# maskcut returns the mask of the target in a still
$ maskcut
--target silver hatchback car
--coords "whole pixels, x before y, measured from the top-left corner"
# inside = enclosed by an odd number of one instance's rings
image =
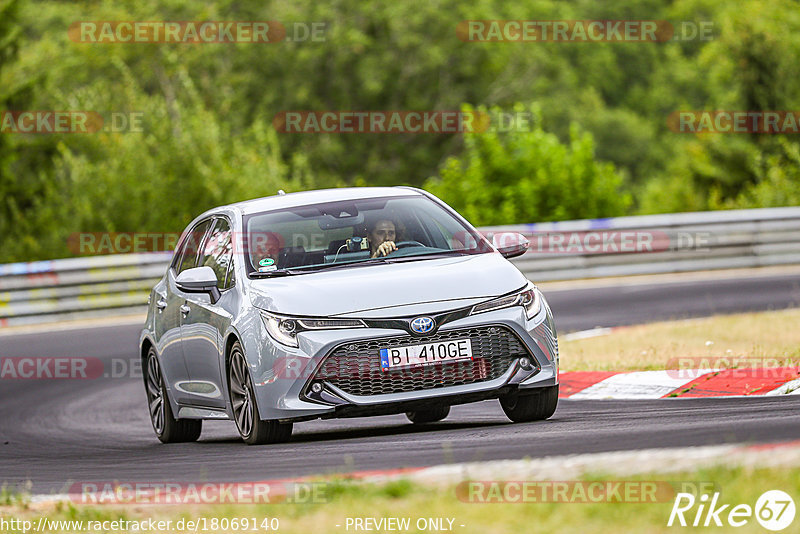
[[[423,190],[403,187],[385,188],[348,188],[285,194],[214,208],[196,218],[182,234],[167,272],[151,292],[147,320],[139,338],[144,380],[152,426],[162,443],[192,441],[200,436],[203,419],[233,419],[244,442],[258,444],[289,440],[295,421],[405,413],[413,424],[431,423],[446,418],[452,405],[497,398],[507,416],[516,422],[546,419],[554,413],[558,400],[558,347],[554,320],[544,296],[507,258],[524,254],[529,243],[520,234],[495,234],[490,242],[449,206]]]

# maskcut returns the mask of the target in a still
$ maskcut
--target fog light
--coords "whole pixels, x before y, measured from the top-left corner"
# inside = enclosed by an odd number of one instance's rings
[[[320,393],[323,389],[323,385],[319,382],[313,382],[311,386],[311,391],[314,393]]]
[[[523,357],[519,359],[519,364],[522,369],[528,370],[532,368],[532,364],[530,359],[526,357]]]

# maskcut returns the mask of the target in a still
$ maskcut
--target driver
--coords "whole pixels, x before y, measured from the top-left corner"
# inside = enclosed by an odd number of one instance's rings
[[[381,256],[385,256],[398,249],[395,243],[396,235],[396,227],[393,221],[386,219],[381,219],[376,221],[368,230],[368,235],[372,258]]]

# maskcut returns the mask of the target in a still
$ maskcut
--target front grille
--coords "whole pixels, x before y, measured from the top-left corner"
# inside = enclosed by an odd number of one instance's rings
[[[335,348],[325,359],[309,381],[322,380],[351,395],[366,396],[426,390],[474,383],[497,378],[506,372],[515,359],[531,354],[513,332],[505,326],[486,326],[442,332],[423,338],[413,338],[409,335],[381,339],[348,343]],[[380,364],[380,349],[419,344],[445,341],[466,338],[471,340],[473,359],[382,372]]]

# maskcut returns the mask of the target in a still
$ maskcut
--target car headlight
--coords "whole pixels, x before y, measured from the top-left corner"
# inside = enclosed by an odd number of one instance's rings
[[[352,328],[362,328],[367,326],[363,321],[356,319],[303,319],[279,316],[265,311],[260,311],[268,333],[276,341],[282,344],[293,347],[298,347],[297,334],[304,331]]]
[[[494,299],[474,306],[471,311],[470,315],[492,311],[499,309],[520,305],[524,307],[526,311],[526,318],[531,319],[541,310],[541,301],[540,292],[533,283],[529,282],[527,286],[520,292],[510,295]]]

